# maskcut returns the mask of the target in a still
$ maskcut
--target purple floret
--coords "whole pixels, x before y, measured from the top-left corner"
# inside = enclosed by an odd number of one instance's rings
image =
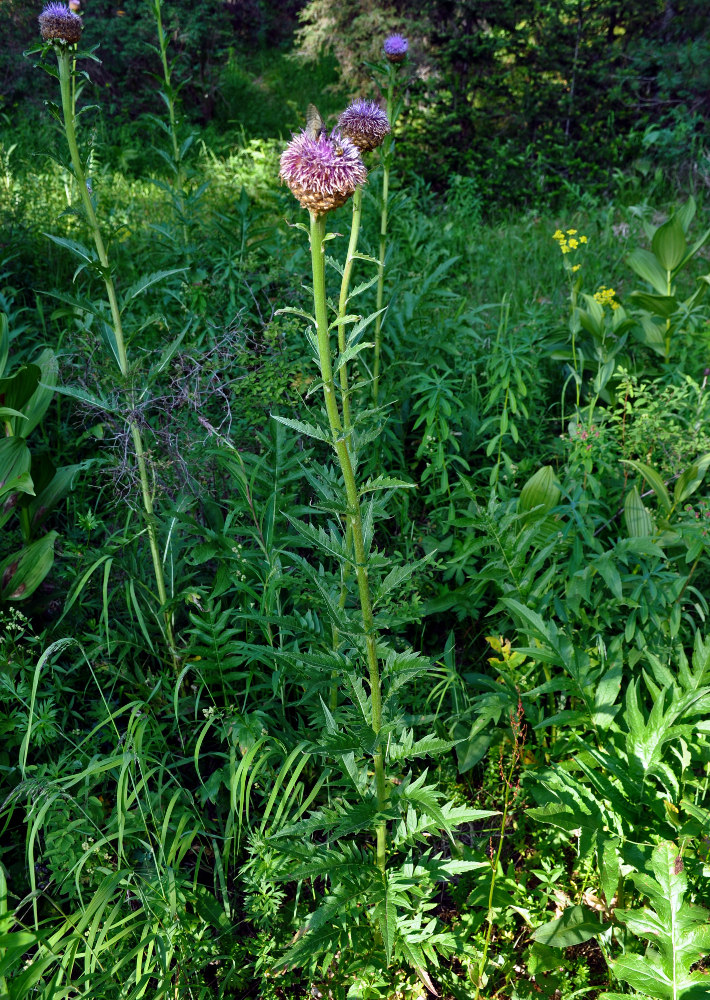
[[[406,57],[408,49],[408,40],[400,34],[393,34],[386,39],[383,46],[384,52],[389,61],[395,63],[402,62]]]
[[[69,9],[64,3],[52,2],[47,4],[38,18],[41,36],[46,41],[55,41],[74,44],[79,41],[83,27],[83,23],[81,17]]]
[[[390,125],[386,113],[373,101],[360,99],[353,102],[339,117],[338,125],[342,133],[346,136],[362,151],[369,151],[379,146],[390,131]]]
[[[317,215],[322,215],[344,203],[366,179],[367,173],[358,149],[347,137],[338,135],[333,136],[321,135],[314,138],[304,130],[293,138],[282,155],[280,162],[280,175],[302,206]]]

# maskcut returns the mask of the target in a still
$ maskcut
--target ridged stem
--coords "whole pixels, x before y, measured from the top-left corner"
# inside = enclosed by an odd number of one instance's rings
[[[368,576],[367,561],[360,502],[351,455],[351,441],[345,433],[336,397],[327,313],[325,278],[325,217],[311,213],[310,242],[312,263],[313,289],[318,350],[325,405],[332,436],[332,443],[338,459],[345,486],[348,521],[352,535],[353,554],[365,639],[372,708],[372,729],[378,735],[382,724],[381,680],[377,655],[377,641]],[[387,799],[383,751],[379,747],[373,756],[378,807],[383,812]],[[376,862],[384,878],[386,859],[386,824],[384,820],[376,825]]]
[[[129,370],[120,310],[107,254],[92,201],[87,186],[85,173],[79,152],[75,130],[70,61],[72,57],[67,47],[55,46],[58,63],[64,127],[72,163],[81,199],[99,260],[111,314],[118,366],[124,379],[128,376]],[[163,608],[167,603],[167,595],[157,537],[156,521],[144,447],[139,426],[133,413],[135,400],[131,398],[130,410],[127,420],[136,457],[148,536],[159,600]],[[166,636],[174,663],[178,665],[171,619],[167,609],[164,613]]]

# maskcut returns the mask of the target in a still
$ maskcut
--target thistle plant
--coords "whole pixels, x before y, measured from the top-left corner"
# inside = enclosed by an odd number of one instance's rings
[[[326,216],[329,211],[345,203],[366,180],[367,174],[358,149],[350,140],[344,137],[336,144],[329,136],[321,135],[315,138],[304,132],[292,141],[281,158],[281,176],[304,208],[310,212],[310,241],[317,348],[326,411],[332,439],[332,446],[336,454],[345,486],[347,523],[353,546],[353,556],[366,646],[372,708],[372,729],[378,735],[382,724],[382,706],[381,683],[377,652],[377,636],[374,625],[360,497],[356,481],[351,439],[345,434],[335,389],[326,296],[325,266]],[[383,754],[381,748],[374,753],[374,764],[378,811],[384,811],[387,797]],[[378,821],[376,855],[378,868],[384,876],[386,858],[386,827],[384,821]]]
[[[56,116],[63,128],[86,222],[94,244],[96,258],[82,245],[54,239],[61,244],[68,245],[82,260],[83,266],[91,268],[102,277],[110,312],[107,337],[124,384],[128,383],[130,372],[121,308],[115,286],[112,269],[97,216],[94,202],[78,146],[73,82],[75,61],[83,27],[82,18],[63,3],[53,2],[47,5],[39,16],[40,33],[43,40],[54,51],[58,66],[57,76],[59,81],[61,98],[61,110]],[[136,411],[136,398],[132,388],[127,388],[128,395],[126,420],[138,468],[141,495],[159,602],[163,609],[165,635],[172,657],[176,657],[171,614],[166,608],[168,600],[158,540],[158,531],[146,453]],[[147,278],[144,285],[152,282]]]
[[[389,189],[390,173],[394,158],[395,146],[391,133],[386,140],[382,153],[383,167],[382,198],[380,224],[379,255],[374,342],[374,353],[372,395],[375,407],[378,403],[381,360],[381,343],[382,313],[384,297],[384,276],[387,239]],[[383,50],[387,61],[386,74],[386,111],[388,119],[393,129],[399,114],[399,105],[395,106],[395,86],[399,71],[407,56],[409,42],[403,36],[395,34],[385,39]]]
[[[447,752],[453,745],[429,733],[417,741],[397,708],[397,688],[431,669],[427,658],[386,643],[380,609],[382,598],[410,576],[418,564],[394,568],[378,582],[373,554],[374,523],[394,489],[412,486],[384,475],[363,483],[358,481],[358,451],[377,436],[379,429],[362,431],[356,420],[344,416],[348,382],[337,377],[363,347],[361,335],[372,318],[345,317],[340,303],[335,320],[328,322],[325,244],[335,236],[326,232],[327,215],[361,188],[368,176],[359,151],[365,149],[340,130],[329,136],[323,128],[297,134],[281,157],[281,177],[310,216],[309,235],[313,284],[314,315],[298,312],[311,324],[310,340],[319,369],[327,424],[323,427],[277,416],[281,422],[303,434],[327,443],[335,455],[340,475],[338,483],[329,469],[307,471],[309,481],[321,495],[323,511],[345,521],[345,530],[337,531],[331,520],[330,534],[290,517],[292,526],[341,565],[340,599],[336,601],[319,573],[304,561],[300,562],[321,595],[333,626],[334,645],[328,654],[308,653],[308,662],[336,677],[350,694],[350,704],[338,707],[331,694],[330,708],[321,700],[324,731],[304,744],[308,753],[340,762],[343,778],[332,777],[327,803],[274,833],[272,843],[291,859],[280,877],[323,881],[329,887],[280,965],[311,966],[326,953],[321,973],[339,953],[339,971],[359,974],[373,955],[383,969],[394,957],[413,968],[430,991],[435,989],[426,966],[449,947],[447,934],[437,931],[427,898],[434,886],[460,872],[488,868],[488,863],[420,851],[429,830],[451,840],[456,825],[489,816],[491,812],[440,803],[441,791],[425,783],[426,773],[401,772],[405,760]],[[357,610],[351,612],[345,597],[350,572],[354,575]],[[383,131],[385,122],[369,107],[365,116]],[[374,834],[374,851],[363,851],[359,839]],[[388,763],[398,765],[397,781],[388,776]],[[335,356],[330,336],[336,328],[339,349]],[[346,322],[356,321],[347,337],[342,332]],[[352,233],[347,257],[354,257]],[[332,795],[337,783],[343,791]]]

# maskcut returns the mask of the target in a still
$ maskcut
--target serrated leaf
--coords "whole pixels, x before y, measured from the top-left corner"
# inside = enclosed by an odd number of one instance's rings
[[[707,987],[708,979],[699,972],[690,972],[691,966],[710,953],[710,927],[708,911],[686,902],[687,880],[679,851],[673,843],[664,841],[654,849],[651,859],[653,877],[640,873],[632,873],[629,877],[642,895],[646,896],[656,909],[615,910],[616,919],[634,933],[647,939],[650,944],[644,957],[630,954],[623,955],[610,965],[614,975],[646,996],[659,1000],[671,1000],[703,996],[696,988]]]
[[[330,434],[311,424],[274,414],[271,414],[271,418],[305,436],[328,443],[332,445],[332,438]]]

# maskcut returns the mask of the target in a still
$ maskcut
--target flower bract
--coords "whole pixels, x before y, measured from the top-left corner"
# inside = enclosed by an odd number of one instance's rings
[[[362,100],[356,100],[341,114],[338,120],[338,126],[343,135],[347,137],[362,151],[370,151],[379,146],[390,131],[390,124],[386,113],[374,101]]]
[[[62,42],[73,45],[79,41],[83,26],[82,18],[63,3],[55,2],[47,4],[38,18],[41,36],[45,41]]]
[[[280,162],[280,176],[303,207],[317,215],[322,215],[343,204],[366,179],[367,173],[356,145],[345,136],[335,135],[319,135],[315,138],[305,130],[293,138],[282,155]]]

